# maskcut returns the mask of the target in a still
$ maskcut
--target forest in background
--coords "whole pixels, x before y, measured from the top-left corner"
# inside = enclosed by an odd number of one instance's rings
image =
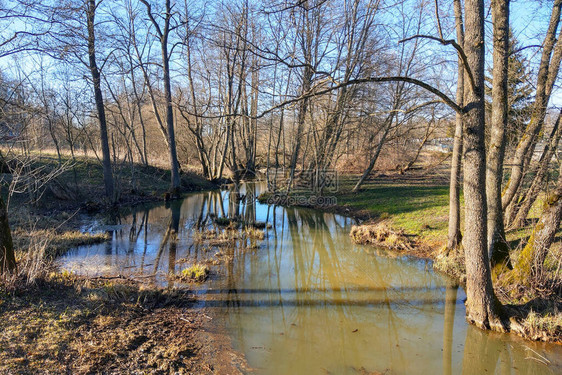
[[[322,0],[253,2],[151,1],[100,1],[28,2],[20,0],[0,2],[1,21],[5,27],[0,40],[1,78],[0,91],[3,170],[9,171],[11,191],[26,192],[32,197],[57,170],[46,173],[31,166],[39,153],[54,151],[61,171],[80,155],[96,156],[102,165],[106,200],[117,202],[125,186],[117,182],[140,165],[166,167],[170,170],[170,195],[181,194],[181,174],[194,169],[209,181],[239,181],[262,173],[271,181],[270,171],[284,170],[287,179],[272,184],[281,194],[289,193],[300,171],[335,170],[359,174],[352,190],[357,193],[376,167],[408,172],[424,147],[432,139],[451,147],[450,210],[447,255],[466,265],[468,319],[482,327],[500,330],[519,329],[509,320],[510,310],[497,301],[492,280],[522,289],[533,288],[544,298],[560,297],[560,263],[545,262],[562,217],[562,182],[557,155],[561,132],[559,111],[554,105],[562,52],[561,1],[535,2],[537,18],[530,25],[537,35],[525,35],[525,42],[517,40],[522,30],[510,30],[510,1],[334,1]],[[504,230],[528,225],[528,213],[540,196],[543,201],[543,212],[518,258],[511,259]],[[4,247],[2,269],[16,268],[8,247]],[[461,229],[461,189],[464,196],[465,224]],[[9,228],[3,227],[0,242],[8,244]],[[142,182],[130,177],[131,188]]]

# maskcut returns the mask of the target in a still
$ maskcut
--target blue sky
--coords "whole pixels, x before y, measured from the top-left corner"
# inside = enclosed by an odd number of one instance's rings
[[[552,0],[512,0],[511,5],[510,22],[515,35],[522,46],[538,45],[542,42],[549,18],[552,5]],[[24,70],[34,70],[34,65],[33,60],[38,60],[21,57],[13,59],[11,57],[0,59],[0,69],[7,71],[11,70],[15,64],[23,65]],[[524,53],[536,65],[540,59],[540,48],[533,47],[525,50]],[[562,90],[555,90],[551,101],[551,105],[558,106],[562,106]],[[446,0],[440,0],[441,13],[450,12],[452,1]],[[491,32],[492,28],[490,15],[488,13],[486,29],[488,40],[490,40]],[[22,22],[14,21],[10,27],[21,28]],[[487,64],[491,67],[491,48],[488,48],[488,53]],[[2,31],[3,38],[5,38],[10,29]],[[436,50],[441,48],[435,45]],[[456,68],[450,71],[452,72],[456,71]],[[455,35],[449,35],[450,38]],[[489,0],[487,4],[489,7]]]

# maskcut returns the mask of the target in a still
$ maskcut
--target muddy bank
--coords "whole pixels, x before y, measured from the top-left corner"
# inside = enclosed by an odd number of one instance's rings
[[[212,320],[210,312],[197,307],[195,298],[189,290],[168,290],[153,288],[126,278],[110,278],[82,279],[70,275],[52,274],[49,278],[38,281],[32,286],[9,291],[4,289],[0,295],[0,329],[3,333],[0,337],[0,372],[28,374],[59,373],[87,374],[92,373],[123,374],[132,373],[167,374],[171,373],[186,374],[239,374],[247,368],[243,356],[231,349],[229,339]]]

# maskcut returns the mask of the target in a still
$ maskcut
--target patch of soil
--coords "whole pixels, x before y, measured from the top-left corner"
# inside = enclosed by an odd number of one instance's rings
[[[117,278],[77,279],[65,278],[59,275],[50,280],[45,280],[26,290],[0,294],[0,358],[0,373],[13,374],[36,374],[59,373],[86,374],[100,373],[107,374],[241,374],[247,367],[242,355],[232,350],[228,337],[217,327],[213,327],[210,312],[196,306],[193,294],[188,291],[148,289],[130,280]]]

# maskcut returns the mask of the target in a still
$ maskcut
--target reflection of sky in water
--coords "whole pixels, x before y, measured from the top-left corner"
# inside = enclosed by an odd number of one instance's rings
[[[307,209],[271,207],[257,203],[235,204],[228,191],[192,194],[182,201],[149,209],[141,209],[98,230],[110,230],[113,240],[109,243],[77,248],[60,260],[64,268],[92,275],[118,273],[138,277],[156,276],[157,283],[166,283],[165,274],[179,271],[187,264],[207,256],[205,247],[193,243],[192,235],[197,228],[210,226],[212,213],[218,216],[239,215],[247,221],[266,221],[273,224],[261,246],[255,250],[237,251],[232,261],[220,266],[220,277],[208,283],[199,291],[208,307],[217,309],[233,339],[234,346],[246,354],[250,365],[265,374],[351,374],[390,370],[391,374],[479,374],[483,373],[528,374],[557,373],[561,369],[555,365],[562,360],[561,347],[525,342],[508,335],[489,334],[466,325],[464,317],[464,292],[451,287],[447,279],[431,271],[431,265],[419,260],[378,256],[372,248],[354,245],[348,235],[352,219]],[[531,358],[537,356],[533,351],[545,356],[553,363],[548,367]],[[177,243],[170,239],[168,229],[177,229]],[[243,188],[240,194],[248,196],[260,194]]]

